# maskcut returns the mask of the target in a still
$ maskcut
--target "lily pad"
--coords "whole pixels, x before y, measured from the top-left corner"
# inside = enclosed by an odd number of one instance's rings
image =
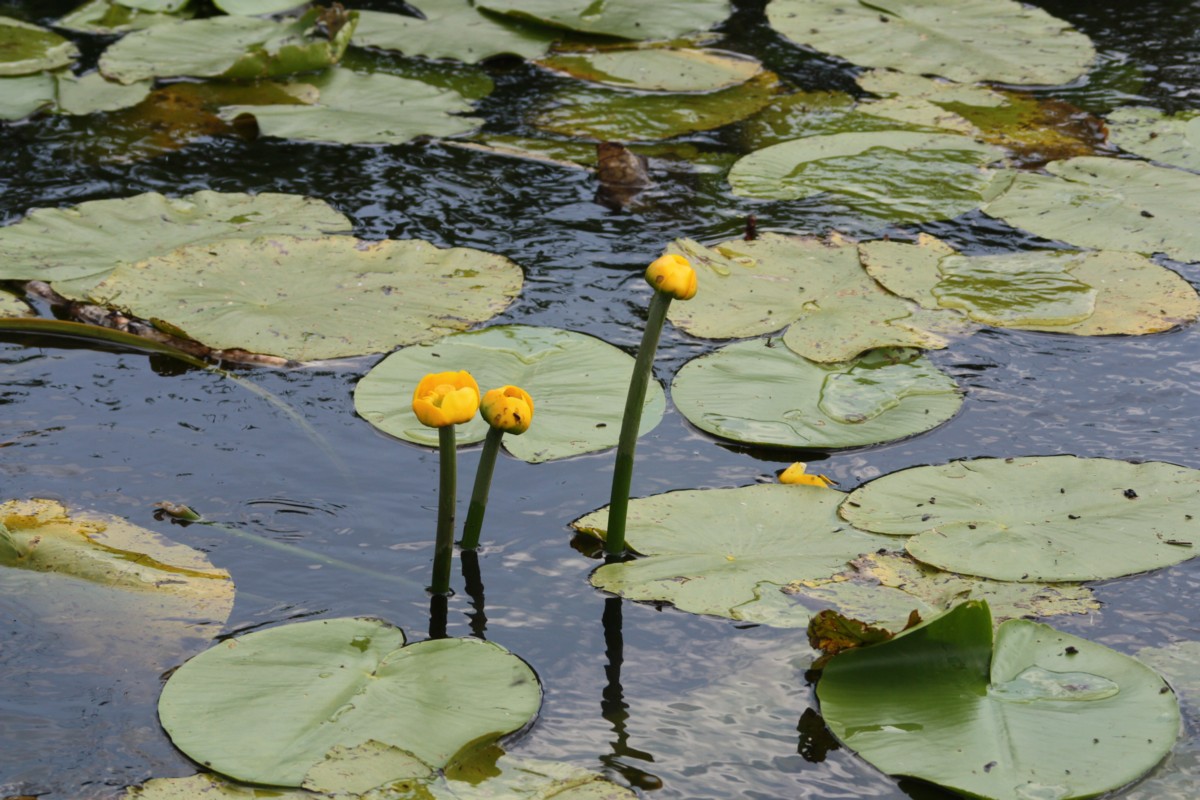
[[[362,74],[343,69],[333,69],[307,82],[318,91],[311,104],[235,105],[224,107],[219,116],[230,122],[247,113],[256,120],[260,135],[289,139],[348,144],[402,144],[420,136],[452,136],[473,131],[479,120],[464,115],[473,111],[470,103],[457,92],[418,81],[382,74]]]
[[[476,4],[480,8],[529,22],[580,33],[601,35],[633,40],[652,39],[672,39],[694,31],[705,30],[729,17],[731,10],[728,0],[691,0],[687,4],[659,3],[648,4],[637,0],[608,0],[598,3],[588,0],[478,0]]]
[[[485,391],[490,386],[519,385],[535,399],[536,420],[524,434],[502,438],[508,452],[528,462],[538,462],[602,450],[617,445],[627,388],[634,360],[622,351],[594,337],[579,333],[544,327],[509,325],[449,336],[437,342],[401,350],[380,361],[357,385],[354,396],[355,408],[369,423],[395,437],[432,447],[438,443],[437,431],[422,426],[411,411],[411,395],[422,375],[451,368],[469,370]],[[640,430],[643,434],[656,426],[665,410],[665,394],[655,381],[649,388]],[[456,427],[459,444],[484,440],[488,425],[478,418]]]
[[[583,80],[628,89],[646,91],[707,93],[729,88],[744,83],[762,72],[762,64],[755,59],[710,49],[680,48],[638,48],[558,53],[541,58],[536,63],[545,68]]]
[[[126,5],[131,8],[146,11],[162,13],[174,13],[183,10],[192,0],[121,0],[122,4]]]
[[[158,25],[174,23],[191,17],[193,13],[189,8],[184,7],[168,13],[142,10],[125,3],[112,0],[90,0],[53,23],[57,27],[92,34],[108,35],[144,29]]]
[[[156,78],[181,76],[216,77],[238,80],[258,79],[326,68],[337,62],[348,44],[354,28],[357,12],[349,12],[351,20],[330,39],[316,32],[315,25],[320,10],[314,8],[301,18],[282,21],[253,17],[221,16],[157,26],[130,33],[110,46],[100,57],[99,70],[108,78],[126,83]]]
[[[57,94],[59,111],[73,115],[84,115],[102,112],[109,112],[133,106],[143,101],[150,94],[152,82],[147,80],[130,84],[122,84],[106,80],[99,72],[92,72],[85,75],[77,77],[69,73],[57,75]]]
[[[773,0],[766,10],[771,26],[793,42],[838,56],[856,64],[873,67],[885,67],[921,75],[937,75],[964,83],[985,81],[1012,84],[1061,85],[1082,76],[1097,56],[1089,38],[1041,9],[1010,0],[964,0],[950,4],[915,0],[895,0],[884,5],[861,3],[848,5],[840,0]]]
[[[473,639],[429,640],[406,646],[403,631],[377,619],[341,618],[297,623],[251,633],[202,653],[177,669],[164,686],[159,705],[160,720],[176,746],[192,758],[225,775],[248,782],[299,787],[310,770],[337,746],[352,747],[370,739],[409,752],[431,766],[442,767],[462,746],[485,737],[497,738],[525,727],[537,713],[542,695],[536,676],[524,662],[496,644]]]
[[[321,200],[271,192],[256,195],[202,191],[178,198],[169,198],[157,193],[146,193],[127,198],[89,201],[70,208],[34,210],[20,221],[0,229],[0,249],[6,256],[0,263],[0,278],[7,280],[40,280],[53,282],[56,290],[73,299],[85,299],[87,290],[108,275],[119,263],[140,261],[190,243],[215,241],[224,238],[283,234],[316,236],[351,229],[352,222]]]
[[[590,581],[596,587],[633,600],[670,602],[683,611],[738,619],[736,608],[755,599],[757,587],[764,582],[782,585],[792,581],[831,578],[861,554],[895,545],[885,537],[858,531],[839,522],[835,510],[845,494],[828,488],[780,485],[757,485],[730,489],[680,491],[630,500],[627,521],[627,545],[642,556],[629,562],[605,564],[593,573]],[[574,529],[603,538],[607,525],[607,509],[601,509],[572,522]]]
[[[1002,580],[1038,582],[1083,581],[1118,577],[1179,563],[1195,556],[1200,544],[1200,471],[1161,462],[1132,463],[1115,460],[1057,456],[998,459],[986,458],[906,469],[874,480],[851,493],[839,513],[859,529],[910,537],[904,546],[916,559],[946,570]]]
[[[1145,334],[1165,331],[1200,318],[1200,296],[1182,276],[1137,254],[1117,252],[1037,251],[985,256],[963,256],[935,237],[924,235],[915,243],[875,241],[858,246],[865,269],[886,289],[930,309],[945,308],[959,309],[978,322],[996,326],[1084,335]]]
[[[769,146],[809,136],[905,129],[911,129],[911,126],[881,117],[859,112],[856,99],[847,93],[838,91],[801,91],[777,97],[768,107],[737,125],[738,138],[744,152],[759,150]]]
[[[0,77],[27,75],[67,66],[73,63],[80,55],[78,48],[70,41],[47,29],[5,16],[0,16]]]
[[[1193,715],[1200,716],[1200,641],[1178,641],[1162,647],[1140,649],[1137,654],[1138,659],[1158,670],[1171,684],[1176,693],[1180,695],[1185,707],[1189,707]]]
[[[1200,171],[1200,113],[1187,111],[1168,116],[1155,108],[1123,107],[1111,112],[1107,117],[1110,140],[1123,150],[1161,163],[1194,171]]]
[[[359,24],[353,36],[353,43],[358,46],[398,51],[410,56],[453,59],[469,63],[477,63],[493,56],[511,54],[526,58],[536,58],[545,54],[558,36],[552,31],[479,10],[468,0],[422,0],[417,7],[425,18],[373,11],[359,11]]]
[[[803,358],[770,339],[734,343],[688,362],[679,371],[672,385],[672,397],[678,409],[693,425],[715,435],[743,443],[779,447],[824,449],[861,446],[900,439],[930,430],[953,417],[963,403],[955,382],[914,351],[880,349],[843,364],[821,365]]]
[[[1048,175],[1018,172],[1006,190],[982,208],[987,214],[1047,239],[1057,240],[1083,247],[1151,254],[1160,252],[1179,260],[1200,261],[1200,231],[1194,223],[1200,212],[1200,175],[1126,159],[1083,157],[1047,164]]]
[[[237,348],[299,360],[323,359],[387,351],[397,346],[432,339],[485,320],[500,312],[520,292],[522,269],[504,257],[469,248],[442,249],[422,240],[363,241],[349,236],[310,238],[281,235],[256,238],[229,238],[181,247],[169,253],[122,265],[89,292],[94,302],[115,305],[137,316],[164,322],[214,349]]]
[[[213,4],[219,9],[227,14],[246,16],[267,15],[287,11],[305,4],[307,0],[213,0]]]
[[[982,206],[994,173],[986,165],[1003,158],[1003,151],[964,136],[897,131],[812,136],[768,147],[743,157],[730,169],[729,182],[735,194],[749,198],[790,200],[826,193],[831,201],[873,216],[899,222],[917,222],[950,218]]]
[[[43,109],[53,107],[57,98],[55,74],[46,72],[12,77],[0,77],[0,121],[11,121],[25,118]]]
[[[1137,660],[1090,641],[1024,619],[1005,622],[994,632],[987,603],[974,600],[884,643],[836,655],[825,668],[816,689],[825,721],[840,741],[885,773],[916,777],[974,797],[1001,800],[1090,797],[1120,787],[1146,773],[1168,753],[1180,730],[1178,703],[1159,675]]]

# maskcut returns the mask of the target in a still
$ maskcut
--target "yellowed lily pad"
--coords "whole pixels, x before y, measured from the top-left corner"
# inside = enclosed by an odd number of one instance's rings
[[[714,92],[744,83],[762,72],[762,64],[753,58],[707,49],[682,48],[639,48],[557,53],[538,59],[536,63],[545,68],[583,80],[626,89],[669,92]]]

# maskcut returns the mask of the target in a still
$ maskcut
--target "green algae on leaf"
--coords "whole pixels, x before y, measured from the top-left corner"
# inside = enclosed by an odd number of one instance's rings
[[[536,58],[546,53],[559,35],[549,29],[523,24],[516,19],[504,17],[478,9],[468,0],[421,0],[416,6],[425,18],[373,11],[359,11],[359,23],[352,40],[354,45],[402,52],[406,55],[440,59],[454,59],[467,63],[476,63],[496,55],[511,54],[526,58]]]
[[[572,51],[548,55],[537,60],[539,66],[583,80],[621,88],[644,91],[700,93],[715,92],[744,83],[762,72],[762,64],[752,58],[709,49],[656,47],[652,48],[610,49],[591,51]]]
[[[0,77],[27,75],[60,68],[72,64],[80,55],[78,48],[70,41],[47,29],[6,16],[0,16]]]
[[[639,0],[607,0],[598,4],[591,0],[477,0],[477,7],[523,21],[575,32],[634,40],[675,38],[691,32],[710,28],[729,16],[731,9],[727,0],[690,0],[686,3],[646,3]]]
[[[1106,115],[1110,142],[1126,151],[1160,163],[1200,172],[1200,113],[1193,111],[1182,111],[1170,116],[1156,109],[1140,107],[1122,107]]]

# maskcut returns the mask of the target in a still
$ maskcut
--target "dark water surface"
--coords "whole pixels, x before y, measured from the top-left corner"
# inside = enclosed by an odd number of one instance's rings
[[[239,377],[272,393],[300,412],[306,427],[232,380],[140,354],[59,339],[0,336],[0,498],[50,497],[76,508],[118,515],[202,550],[234,575],[239,595],[225,634],[296,619],[352,615],[383,616],[420,640],[429,629],[428,576],[436,511],[436,453],[392,440],[354,415],[353,385],[378,356],[296,371],[243,371]],[[568,522],[607,503],[613,457],[611,452],[534,466],[504,456],[497,470],[479,564],[485,592],[482,614],[457,577],[447,619],[450,636],[483,635],[529,660],[545,684],[541,718],[510,751],[595,768],[659,798],[899,798],[940,794],[898,784],[826,740],[802,673],[810,658],[804,632],[754,627],[606,598],[586,582],[596,563],[572,547]],[[749,212],[758,215],[760,231],[879,233],[860,220],[831,214],[816,201],[755,203],[731,195],[721,174],[694,173],[651,162],[656,185],[643,205],[619,213],[597,203],[589,175],[430,144],[355,148],[219,138],[202,141],[181,152],[134,164],[94,164],[79,157],[86,120],[42,119],[0,127],[0,221],[14,221],[31,209],[152,191],[283,191],[321,197],[351,217],[363,238],[417,238],[496,251],[524,266],[523,295],[495,322],[551,325],[589,333],[631,350],[638,341],[648,293],[640,272],[668,241],[682,235],[710,243],[739,234]],[[944,426],[914,439],[836,454],[748,451],[697,433],[673,409],[639,445],[634,493],[752,484],[803,455],[847,489],[895,469],[965,457],[1071,454],[1200,465],[1200,327],[1155,336],[1090,338],[985,330],[930,356],[967,390],[963,412]],[[0,646],[7,688],[0,692],[0,794],[39,794],[58,800],[111,796],[121,785],[195,772],[158,728],[154,705],[161,677],[140,654],[104,663],[4,598]],[[1064,94],[1098,112],[1117,102],[1200,109],[1200,3],[1048,2],[1038,3],[1091,36],[1110,72],[1143,76],[1141,86],[1079,83]],[[1126,651],[1200,636],[1200,565],[1195,562],[1096,586],[1105,609],[1087,617],[1055,618],[1054,625]],[[761,3],[743,2],[727,25],[730,47],[755,54],[787,80],[802,88],[850,88],[853,68],[790,46],[766,28]],[[487,65],[497,90],[478,105],[489,131],[530,133],[522,113],[546,79],[521,63]],[[220,528],[155,521],[151,506],[162,500],[185,502],[233,529],[397,576],[389,581],[291,556]],[[977,213],[924,228],[970,249],[1009,247],[1029,239]],[[667,328],[657,375],[667,381],[685,360],[716,346]],[[0,11],[46,24],[75,3],[0,0]],[[737,126],[688,139],[704,152],[739,153]],[[460,475],[473,475],[478,447],[461,452]],[[1198,265],[1168,264],[1195,283]]]

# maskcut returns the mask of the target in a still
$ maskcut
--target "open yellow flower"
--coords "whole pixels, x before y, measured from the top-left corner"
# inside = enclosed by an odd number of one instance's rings
[[[480,413],[490,426],[511,434],[520,434],[525,432],[531,423],[534,411],[533,401],[529,394],[519,387],[508,385],[490,390],[484,395],[480,405]]]
[[[697,278],[694,270],[686,258],[672,253],[660,257],[650,264],[645,273],[645,279],[655,290],[665,293],[678,300],[688,300],[695,296],[697,289]]]
[[[437,428],[468,422],[473,418],[479,407],[479,388],[474,378],[466,371],[427,374],[419,383],[413,395],[412,408],[419,421],[426,426]]]
[[[815,486],[823,488],[833,487],[837,483],[824,475],[818,474],[807,474],[806,470],[807,466],[804,462],[795,462],[783,471],[779,476],[780,483],[789,484]]]

